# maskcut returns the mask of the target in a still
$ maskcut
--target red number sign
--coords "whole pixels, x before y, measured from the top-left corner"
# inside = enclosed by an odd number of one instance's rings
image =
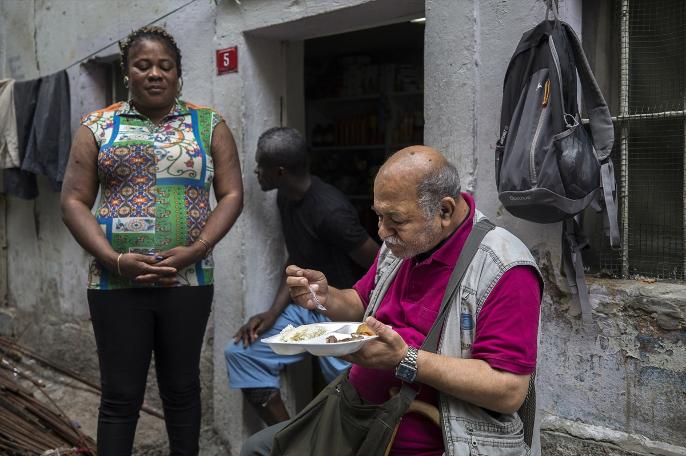
[[[238,71],[238,56],[237,47],[233,46],[225,49],[220,49],[216,51],[216,58],[217,74],[220,75],[224,74]]]

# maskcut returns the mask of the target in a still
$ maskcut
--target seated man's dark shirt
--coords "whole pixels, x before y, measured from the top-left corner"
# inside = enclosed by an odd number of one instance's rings
[[[291,201],[279,192],[277,202],[281,218],[283,232],[291,263],[304,268],[322,271],[326,275],[329,284],[338,288],[350,288],[364,272],[350,257],[349,253],[363,243],[369,235],[360,223],[356,210],[341,192],[334,187],[324,182],[316,176],[312,176],[311,185],[302,200]]]

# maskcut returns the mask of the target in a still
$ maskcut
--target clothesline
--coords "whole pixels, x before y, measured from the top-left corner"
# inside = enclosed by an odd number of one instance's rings
[[[76,61],[64,68],[65,71],[87,60],[113,45],[118,43],[122,40],[126,38],[127,34],[116,40],[111,42],[99,49]],[[163,15],[144,25],[145,26],[149,26],[154,24],[162,20],[184,8],[197,1],[198,0],[191,0],[186,3]]]

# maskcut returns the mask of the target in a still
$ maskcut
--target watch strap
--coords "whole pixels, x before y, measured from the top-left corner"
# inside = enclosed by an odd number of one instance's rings
[[[409,366],[413,367],[415,374],[416,379],[417,366],[418,354],[418,349],[412,346],[408,346],[408,350],[406,354],[396,367],[395,372],[395,376],[402,379],[399,373],[401,366]]]

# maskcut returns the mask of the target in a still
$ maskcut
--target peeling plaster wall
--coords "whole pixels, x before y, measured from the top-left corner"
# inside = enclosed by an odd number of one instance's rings
[[[581,329],[577,306],[571,302],[559,270],[560,225],[536,225],[511,217],[498,202],[493,177],[493,152],[498,131],[503,75],[512,52],[522,33],[544,17],[543,3],[537,0],[427,0],[425,48],[425,142],[445,152],[459,166],[464,190],[474,192],[479,208],[497,223],[509,228],[529,245],[539,261],[546,279],[538,369],[539,405],[543,413],[545,454],[686,454],[686,285],[630,281],[592,280],[591,288],[596,330],[589,333]],[[219,109],[234,133],[241,159],[246,196],[244,212],[230,234],[216,248],[216,286],[212,328],[208,329],[203,371],[205,414],[237,455],[242,439],[257,426],[239,394],[227,387],[223,348],[244,318],[270,306],[285,258],[274,194],[261,192],[254,177],[254,152],[258,136],[264,129],[278,124],[281,115],[279,97],[284,97],[286,123],[302,126],[301,60],[303,39],[418,17],[417,0],[220,0],[216,3],[202,0],[164,21],[177,38],[184,58],[184,98]],[[58,196],[41,179],[41,196],[35,201],[8,200],[7,219],[10,307],[0,311],[14,317],[14,333],[26,332],[23,340],[34,343],[44,354],[61,358],[89,375],[97,377],[97,365],[84,292],[87,257],[61,224]],[[0,69],[3,75],[23,79],[54,71],[182,4],[182,0],[137,1],[1,0]],[[90,65],[71,68],[73,125],[75,130],[80,115],[103,105],[103,70]],[[238,45],[239,73],[217,76],[214,70],[214,50]],[[580,30],[580,0],[561,1],[561,16]],[[117,49],[112,46],[100,54],[113,54]],[[293,382],[286,378],[288,396]]]
[[[13,318],[12,326],[2,326],[5,331],[19,336],[21,341],[48,357],[61,362],[91,379],[97,379],[98,373],[95,345],[90,324],[85,292],[88,258],[62,223],[59,206],[59,194],[50,190],[47,180],[39,176],[39,196],[34,202],[7,197],[8,278],[9,308],[0,310]],[[19,79],[29,79],[61,70],[81,58],[184,3],[177,0],[156,1],[100,0],[88,2],[77,0],[2,1],[3,17],[4,76]],[[186,16],[175,15],[160,23],[167,26],[178,39],[182,53],[185,72],[184,97],[196,103],[212,105],[211,81],[214,55],[210,45],[214,36],[214,4],[206,1],[199,1],[185,9]],[[77,130],[81,116],[104,105],[104,68],[88,64],[74,66],[68,70],[71,87],[72,131]],[[203,362],[204,403],[211,411],[211,331],[208,331],[208,343]],[[98,55],[105,56],[119,53],[115,43]],[[156,392],[152,391],[147,394],[153,404],[159,406]],[[225,294],[218,290],[217,301],[225,301]]]
[[[232,445],[232,454],[238,454],[240,447],[235,445],[242,441],[243,437],[256,429],[256,423],[251,424],[250,431],[245,427],[244,416],[251,418],[251,414],[243,412],[243,402],[240,392],[228,389],[223,347],[231,341],[231,336],[247,317],[269,307],[279,284],[285,260],[285,254],[274,192],[266,193],[261,191],[252,171],[255,167],[254,154],[259,133],[279,123],[279,98],[283,90],[279,81],[280,47],[278,43],[266,42],[260,39],[246,40],[237,34],[224,37],[217,46],[239,45],[239,60],[242,74],[241,91],[237,97],[228,97],[227,100],[242,100],[244,104],[233,109],[242,108],[241,131],[243,146],[240,159],[244,168],[245,208],[239,222],[240,244],[234,243],[233,253],[239,253],[240,261],[226,262],[228,268],[217,275],[223,284],[234,280],[236,287],[232,291],[231,305],[215,309],[215,323],[218,330],[215,336],[214,362],[217,367],[214,372],[215,380],[215,418],[219,431]],[[234,279],[240,276],[243,280],[239,283]],[[224,90],[218,83],[216,90]],[[276,63],[276,68],[270,67],[270,63]]]
[[[572,423],[582,422],[645,438],[641,445],[645,452],[650,449],[658,454],[684,454],[686,446],[686,371],[686,331],[686,286],[679,284],[653,283],[595,279],[590,282],[595,325],[591,332],[581,327],[576,306],[570,304],[569,298],[550,286],[544,305],[544,329],[540,361],[541,408],[550,416],[542,425],[549,430],[582,437]],[[627,437],[621,439],[625,448],[630,449],[636,445]],[[598,441],[607,440],[607,436],[598,434]]]
[[[6,14],[4,4],[0,2],[0,77],[5,77],[6,73],[6,65],[7,61],[6,54],[6,27],[5,23],[6,19],[5,16]]]

